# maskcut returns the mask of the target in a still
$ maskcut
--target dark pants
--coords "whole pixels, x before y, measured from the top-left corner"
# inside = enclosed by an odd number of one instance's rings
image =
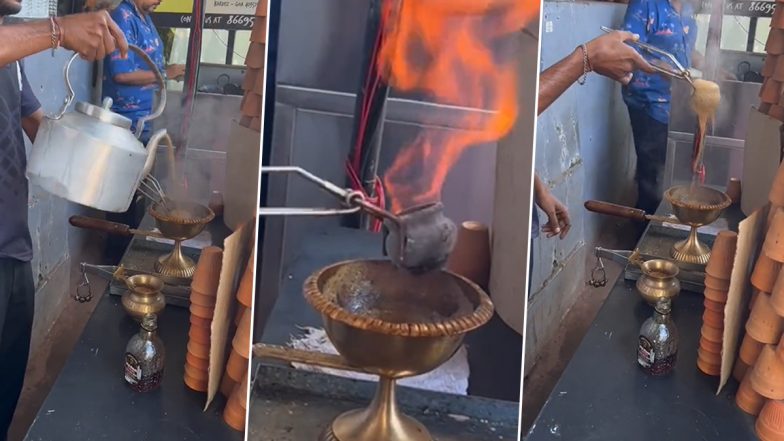
[[[146,200],[138,194],[132,201],[128,211],[121,213],[116,213],[106,212],[106,219],[110,221],[129,225],[132,228],[138,228],[144,215],[146,204]],[[109,235],[107,239],[105,253],[108,260],[113,264],[118,264],[131,241],[132,237],[128,237],[115,235]]]
[[[12,259],[0,258],[0,376],[0,440],[5,441],[23,385],[28,360],[34,311],[34,283],[32,274],[31,263]]]
[[[636,179],[638,188],[638,198],[636,207],[645,211],[650,214],[654,214],[662,200],[664,190],[663,186],[664,172],[667,151],[668,125],[660,122],[650,117],[645,110],[628,107],[637,157]]]

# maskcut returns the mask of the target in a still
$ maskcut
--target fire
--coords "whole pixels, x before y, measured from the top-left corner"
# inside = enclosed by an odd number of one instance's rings
[[[517,116],[517,60],[510,56],[499,56],[491,46],[521,30],[531,19],[538,19],[540,4],[537,0],[402,0],[385,26],[385,37],[379,53],[379,71],[388,73],[388,83],[400,91],[425,93],[438,103],[488,111],[471,113],[470,120],[460,121],[460,126],[472,128],[461,132],[431,127],[423,128],[418,137],[399,154],[383,178],[392,211],[396,212],[412,206],[439,200],[442,188],[450,170],[467,149],[503,138],[512,128]]]

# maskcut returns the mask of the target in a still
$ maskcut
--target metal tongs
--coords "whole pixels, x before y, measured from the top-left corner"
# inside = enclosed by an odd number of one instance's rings
[[[635,46],[652,54],[663,58],[672,65],[672,68],[668,68],[656,63],[651,63],[651,66],[658,72],[673,78],[684,80],[688,82],[693,88],[693,81],[690,73],[677,59],[673,54],[651,45],[637,41],[627,41],[627,44]],[[606,33],[616,32],[613,29],[603,26],[600,28]]]

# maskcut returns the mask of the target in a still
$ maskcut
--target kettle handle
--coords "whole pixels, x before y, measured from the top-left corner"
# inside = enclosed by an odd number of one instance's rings
[[[150,114],[140,118],[137,123],[135,136],[139,139],[142,135],[145,123],[161,116],[166,106],[166,88],[164,79],[162,74],[158,68],[148,55],[140,48],[134,45],[129,45],[129,49],[136,53],[148,65],[155,76],[159,87],[157,91],[158,104],[154,111]]]
[[[145,52],[137,46],[133,45],[129,45],[129,49],[139,55],[145,63],[149,66],[156,77],[159,87],[157,92],[158,98],[158,105],[154,112],[144,117],[140,118],[137,124],[135,136],[139,138],[142,134],[145,123],[160,116],[164,111],[166,104],[165,82],[161,73],[155,64]],[[70,81],[70,70],[74,60],[80,55],[75,52],[64,68],[64,76],[67,93],[60,111],[48,118],[57,120],[61,119],[75,98],[75,93],[72,85]]]
[[[69,76],[71,67],[74,61],[79,55],[78,53],[74,53],[66,65],[64,69],[64,75],[67,93],[62,106],[59,111],[55,114],[47,117],[51,119],[57,120],[61,119],[66,112],[68,108],[72,103],[75,97],[75,93],[71,84]]]

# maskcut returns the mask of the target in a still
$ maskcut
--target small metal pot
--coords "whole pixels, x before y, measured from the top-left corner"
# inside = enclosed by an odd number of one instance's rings
[[[121,296],[121,301],[123,306],[127,313],[135,320],[140,322],[145,315],[149,314],[153,314],[157,316],[163,311],[166,305],[165,298],[162,292],[164,285],[163,281],[157,277],[150,275],[143,274],[129,277],[124,280],[129,290]]]
[[[663,298],[672,299],[679,295],[681,288],[680,282],[677,277],[679,270],[678,266],[674,263],[670,261],[661,259],[653,259],[640,263],[642,274],[636,283],[636,287],[645,301],[651,305],[655,305],[658,300]]]

